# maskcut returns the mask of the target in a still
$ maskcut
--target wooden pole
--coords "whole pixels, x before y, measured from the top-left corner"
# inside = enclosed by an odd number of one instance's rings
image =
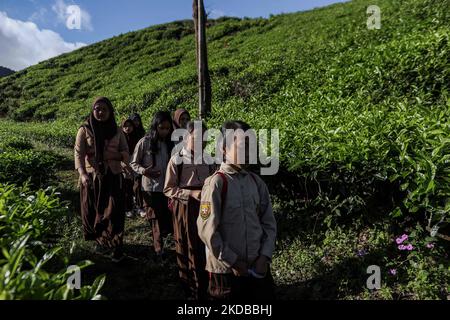
[[[203,0],[194,0],[193,5],[193,12],[196,40],[196,58],[198,73],[199,99],[199,110],[200,118],[203,119],[210,115],[211,109],[211,84],[208,65],[207,47],[206,38],[206,15],[204,7]]]

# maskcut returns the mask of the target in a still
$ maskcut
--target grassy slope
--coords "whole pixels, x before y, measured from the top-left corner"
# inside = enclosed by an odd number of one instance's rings
[[[385,152],[372,145],[380,139],[376,132],[392,111],[392,106],[402,103],[413,113],[423,107],[441,108],[446,106],[449,75],[448,64],[448,0],[431,1],[375,1],[382,8],[383,28],[378,31],[367,30],[365,8],[374,1],[359,0],[302,13],[282,15],[266,20],[232,20],[217,22],[208,29],[210,60],[214,93],[212,125],[216,125],[226,118],[243,118],[256,127],[282,128],[282,158],[289,165],[300,167],[307,161],[330,157],[356,161]],[[196,74],[193,36],[191,22],[177,22],[119,36],[39,64],[0,81],[0,110],[15,119],[58,119],[63,122],[72,135],[87,112],[94,96],[101,95],[111,97],[120,114],[124,115],[133,110],[142,111],[147,123],[155,110],[184,106],[196,114]],[[323,146],[318,155],[315,146],[318,142]]]

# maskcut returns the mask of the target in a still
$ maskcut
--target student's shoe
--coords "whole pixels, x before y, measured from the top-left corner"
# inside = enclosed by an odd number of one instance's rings
[[[111,250],[108,248],[104,246],[97,244],[95,244],[95,248],[94,249],[95,253],[96,253],[100,255],[107,255],[111,253]]]
[[[126,211],[126,217],[131,218],[134,216],[133,212],[132,211],[128,211],[127,213]]]
[[[156,254],[154,258],[155,262],[160,265],[164,264],[166,260],[166,255],[164,251],[157,253]]]
[[[146,217],[146,211],[143,209],[139,209],[139,211],[138,212],[141,217],[144,218]]]
[[[122,251],[123,250],[115,249],[113,253],[111,258],[112,262],[117,263],[119,263],[125,259],[125,256]]]

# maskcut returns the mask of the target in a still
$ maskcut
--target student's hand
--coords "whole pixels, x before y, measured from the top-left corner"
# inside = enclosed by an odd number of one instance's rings
[[[88,187],[90,184],[90,180],[89,176],[85,173],[81,175],[81,182],[84,187]]]
[[[197,200],[201,200],[201,190],[192,190],[190,194],[191,197]]]
[[[154,171],[150,168],[148,168],[144,171],[144,175],[149,178],[153,178],[153,179],[157,178],[161,176],[161,171],[159,170]]]
[[[124,167],[124,172],[129,175],[132,175],[134,173],[133,169],[129,166],[128,165]]]
[[[261,275],[265,275],[267,273],[269,260],[266,256],[259,256],[256,260],[254,264],[255,270],[255,272]]]
[[[232,267],[232,271],[235,276],[244,276],[248,275],[248,267],[247,263],[238,260]]]

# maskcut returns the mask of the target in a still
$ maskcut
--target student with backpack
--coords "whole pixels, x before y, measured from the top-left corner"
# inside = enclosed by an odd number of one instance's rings
[[[206,269],[209,273],[209,280],[208,293],[212,299],[227,300],[253,299],[258,300],[270,300],[274,298],[274,285],[269,266],[275,248],[276,230],[276,223],[273,213],[268,188],[261,178],[248,170],[248,152],[246,152],[245,163],[239,163],[239,153],[250,148],[244,134],[238,134],[232,138],[226,136],[227,130],[240,130],[244,133],[251,129],[249,125],[241,121],[230,121],[222,125],[224,161],[217,172],[205,181],[201,194],[200,214],[197,221],[199,235],[207,248],[207,258]]]

